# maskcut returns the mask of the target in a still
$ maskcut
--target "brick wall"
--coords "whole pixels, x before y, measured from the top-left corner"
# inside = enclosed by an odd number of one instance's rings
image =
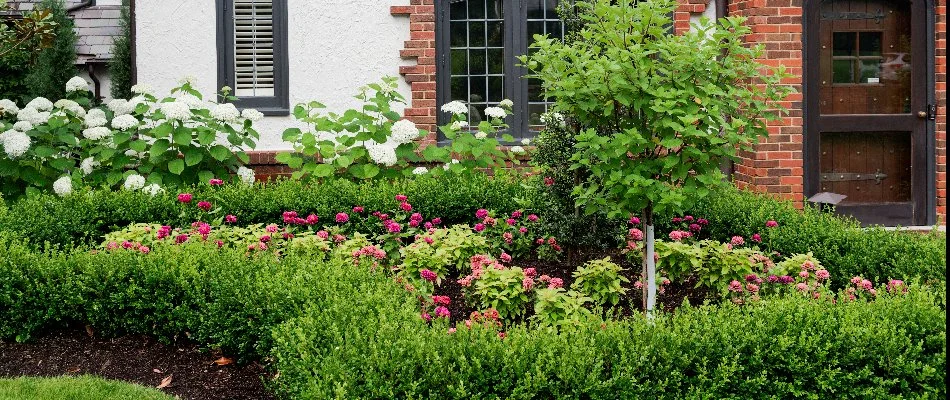
[[[936,130],[937,172],[937,213],[942,223],[946,225],[947,213],[947,57],[947,0],[937,0],[936,5],[936,62],[935,60],[937,111]]]
[[[411,86],[411,98],[410,103],[405,112],[406,118],[414,122],[422,129],[426,129],[430,134],[424,139],[425,143],[430,144],[436,142],[436,119],[437,115],[436,104],[436,81],[435,16],[434,0],[408,0],[409,5],[397,6],[391,6],[390,13],[395,16],[402,17],[408,17],[410,22],[410,39],[405,42],[404,49],[400,50],[400,56],[405,59],[416,59],[416,65],[400,67],[399,72]]]

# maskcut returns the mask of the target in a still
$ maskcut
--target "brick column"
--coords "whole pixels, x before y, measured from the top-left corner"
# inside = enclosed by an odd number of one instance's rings
[[[436,82],[435,13],[434,0],[408,0],[409,5],[391,6],[390,13],[395,16],[409,17],[410,23],[410,39],[404,43],[404,48],[400,52],[400,56],[405,59],[416,59],[416,65],[400,67],[400,73],[411,87],[411,97],[409,106],[405,111],[406,118],[416,123],[420,128],[428,131],[429,135],[423,140],[423,144],[436,142]]]

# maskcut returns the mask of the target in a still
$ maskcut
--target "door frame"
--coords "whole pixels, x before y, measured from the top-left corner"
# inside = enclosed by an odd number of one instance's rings
[[[820,105],[819,82],[820,5],[823,0],[803,0],[802,68],[803,118],[803,185],[806,199],[819,192],[820,182],[819,109]],[[931,225],[936,223],[936,121],[928,119],[925,123],[923,144],[912,139],[912,165],[925,167],[926,172],[912,171],[912,200],[914,211],[912,225]],[[912,99],[925,99],[926,104],[912,104],[912,111],[925,110],[931,104],[936,104],[935,59],[935,22],[936,6],[934,0],[908,0],[911,4],[911,36],[916,37],[925,36],[927,40],[915,41],[913,46],[926,47],[922,49],[914,49],[915,53],[925,55],[927,62],[915,63],[913,73],[916,77],[922,73],[925,78],[925,86],[912,82]]]

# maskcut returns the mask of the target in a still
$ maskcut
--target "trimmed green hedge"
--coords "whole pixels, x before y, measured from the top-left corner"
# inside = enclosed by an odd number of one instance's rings
[[[776,200],[763,195],[732,189],[718,191],[702,201],[691,212],[694,216],[707,218],[711,223],[704,229],[713,239],[728,242],[733,235],[743,236],[748,242],[753,234],[760,233],[764,244],[783,254],[801,254],[812,252],[833,275],[833,285],[837,288],[844,286],[852,276],[859,275],[880,283],[892,279],[946,280],[947,240],[946,233],[938,232],[930,233],[887,231],[882,228],[862,228],[854,219],[844,219],[812,207],[798,210],[789,202]],[[775,220],[780,225],[776,228],[765,228],[767,220]]]
[[[104,234],[136,222],[152,222],[182,226],[193,222],[200,212],[195,206],[198,201],[208,200],[216,207],[222,207],[222,214],[235,214],[241,224],[279,222],[283,211],[293,210],[303,214],[314,212],[325,219],[339,212],[349,212],[353,206],[362,205],[367,211],[396,209],[398,205],[394,195],[406,194],[416,211],[427,217],[441,217],[445,223],[469,223],[479,207],[507,213],[519,208],[515,199],[526,197],[527,191],[517,179],[505,176],[494,178],[482,175],[468,177],[450,176],[438,178],[430,177],[396,181],[355,183],[345,180],[329,180],[312,184],[289,180],[251,186],[226,185],[217,189],[205,184],[191,189],[195,201],[186,207],[176,202],[177,192],[152,197],[140,192],[95,190],[79,192],[63,198],[48,194],[39,195],[13,202],[5,216],[0,212],[0,230],[16,231],[34,243],[71,244],[98,243]]]
[[[834,304],[795,297],[770,299],[744,308],[730,304],[680,309],[674,314],[660,314],[652,325],[641,318],[588,326],[559,335],[517,326],[502,340],[492,330],[460,328],[452,335],[443,324],[429,328],[420,318],[415,297],[380,271],[373,273],[344,258],[326,262],[307,257],[246,256],[243,252],[222,250],[196,244],[157,248],[147,255],[132,252],[36,251],[0,232],[0,339],[26,338],[48,328],[88,323],[104,336],[131,333],[149,334],[165,340],[187,338],[245,360],[271,357],[280,377],[273,383],[280,394],[295,398],[790,398],[945,397],[946,336],[945,287],[933,292],[915,285],[907,296],[880,295],[877,301]]]

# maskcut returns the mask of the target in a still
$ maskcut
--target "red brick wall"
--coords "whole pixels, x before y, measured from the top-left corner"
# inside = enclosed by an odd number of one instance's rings
[[[936,69],[936,82],[937,116],[936,122],[937,180],[937,213],[942,223],[946,225],[947,213],[947,57],[947,0],[937,0],[936,15],[936,59],[935,63]]]
[[[425,142],[434,143],[436,139],[436,84],[435,15],[434,0],[408,0],[409,5],[391,6],[390,13],[395,16],[408,17],[410,24],[410,39],[404,43],[404,49],[400,50],[400,56],[405,59],[416,59],[416,65],[400,67],[399,72],[411,86],[411,98],[409,106],[405,111],[406,118],[414,122],[422,129],[425,129],[431,133],[426,137]]]

